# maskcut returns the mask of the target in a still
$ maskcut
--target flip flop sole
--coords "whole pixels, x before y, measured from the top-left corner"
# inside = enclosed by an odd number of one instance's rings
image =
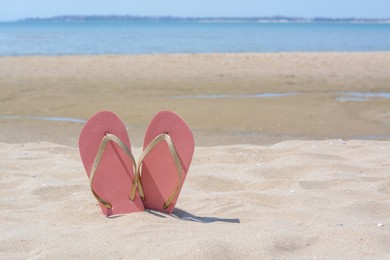
[[[154,117],[148,127],[144,140],[144,149],[158,136],[162,134],[168,134],[172,141],[177,152],[183,171],[180,183],[176,165],[173,157],[166,142],[163,141],[157,144],[146,156],[143,160],[141,170],[141,182],[145,196],[144,201],[144,208],[158,210],[172,213],[189,169],[193,155],[195,145],[193,135],[187,124],[175,113],[168,111],[162,111]],[[176,189],[180,185],[175,197],[168,207],[164,209],[164,203],[168,200],[170,196]]]
[[[144,209],[143,204],[137,192],[134,201],[129,200],[129,196],[134,182],[134,176],[133,163],[127,154],[116,142],[109,141],[103,153],[99,164],[96,170],[92,185],[92,188],[98,196],[102,198],[111,204],[113,208],[108,208],[99,202],[103,214],[107,216],[143,211]],[[123,123],[116,114],[108,111],[102,111],[90,118],[83,128],[80,135],[79,142],[79,147],[81,158],[88,176],[89,177],[102,140],[108,133],[114,135],[120,139],[127,147],[131,151],[130,143],[126,129]]]

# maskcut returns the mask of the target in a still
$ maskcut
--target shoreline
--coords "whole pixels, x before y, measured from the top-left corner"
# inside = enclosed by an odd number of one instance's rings
[[[368,97],[366,101],[350,100],[337,100],[344,93],[390,93],[390,76],[387,70],[390,66],[390,52],[308,52],[304,53],[265,53],[199,54],[49,56],[34,56],[0,57],[0,85],[2,92],[0,99],[0,116],[41,117],[60,117],[86,120],[99,110],[115,111],[128,127],[130,137],[135,136],[136,144],[141,144],[145,129],[153,115],[161,110],[173,110],[184,118],[196,134],[200,145],[236,144],[240,143],[257,144],[270,144],[289,139],[350,139],[375,136],[387,141],[390,130],[390,100],[385,97]],[[76,147],[81,125],[62,122],[0,119],[0,142],[49,141]],[[265,93],[299,93],[296,95],[255,97]],[[192,98],[201,96],[213,98]]]

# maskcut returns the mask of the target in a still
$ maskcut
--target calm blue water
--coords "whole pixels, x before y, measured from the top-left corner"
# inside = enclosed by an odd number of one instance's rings
[[[36,21],[34,22],[16,22],[0,23],[0,56],[25,55],[57,55],[80,54],[145,54],[168,53],[199,53],[264,52],[326,51],[390,51],[390,24],[319,23],[257,23],[253,22],[233,23],[226,23],[212,22],[204,23],[197,21],[91,21],[87,22],[45,21]]]

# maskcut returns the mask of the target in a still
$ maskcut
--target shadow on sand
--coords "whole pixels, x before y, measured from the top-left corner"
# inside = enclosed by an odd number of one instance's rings
[[[208,224],[207,223],[219,222],[234,223],[240,223],[240,219],[236,218],[224,218],[210,217],[206,217],[196,216],[185,211],[177,208],[176,207],[174,211],[172,214],[168,214],[163,212],[152,210],[144,210],[147,212],[155,216],[162,218],[167,218],[167,216],[171,216],[177,219],[185,221],[189,221]]]

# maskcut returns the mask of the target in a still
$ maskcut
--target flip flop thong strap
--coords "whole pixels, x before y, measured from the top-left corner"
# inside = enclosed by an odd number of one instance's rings
[[[98,195],[93,189],[92,185],[96,172],[101,161],[103,155],[108,143],[111,141],[114,142],[119,145],[119,146],[127,155],[130,159],[133,165],[134,170],[136,170],[136,165],[135,160],[130,150],[127,146],[121,139],[114,135],[107,133],[102,140],[100,145],[96,156],[92,166],[90,176],[89,175],[90,183],[90,188],[92,192],[92,193],[97,200],[107,208],[111,209],[112,208],[112,204]],[[129,197],[132,201],[134,200],[136,191],[136,178],[135,178],[132,186],[133,186]]]
[[[142,185],[140,178],[142,165],[142,162],[144,159],[155,146],[164,140],[167,144],[171,154],[177,171],[178,177],[178,183],[175,190],[171,193],[167,200],[164,203],[163,207],[164,209],[168,208],[179,192],[180,186],[182,180],[183,170],[179,156],[172,140],[168,133],[164,133],[155,137],[147,146],[144,150],[138,162],[138,166],[136,175],[137,175],[138,186],[140,193],[141,198],[144,200],[144,196],[143,192]]]

